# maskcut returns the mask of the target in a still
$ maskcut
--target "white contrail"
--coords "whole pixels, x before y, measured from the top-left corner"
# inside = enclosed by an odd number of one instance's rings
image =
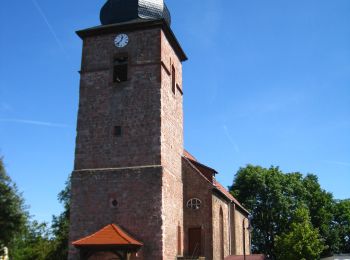
[[[239,147],[234,140],[230,134],[228,130],[228,127],[225,125],[223,125],[223,128],[226,135],[229,141],[233,146],[236,152],[239,153],[240,151]]]
[[[53,127],[64,128],[68,128],[69,126],[70,125],[55,123],[49,122],[37,121],[33,120],[17,119],[1,119],[0,117],[0,122],[16,123],[27,124],[40,126]]]
[[[350,163],[349,162],[335,161],[327,160],[324,162],[331,164],[339,165],[344,166],[350,166]]]
[[[55,31],[50,23],[47,18],[45,14],[36,0],[32,0],[32,2],[43,19],[52,35],[54,38],[56,42],[67,57],[69,57],[68,53],[67,53],[65,48],[61,41],[60,40],[55,32]]]

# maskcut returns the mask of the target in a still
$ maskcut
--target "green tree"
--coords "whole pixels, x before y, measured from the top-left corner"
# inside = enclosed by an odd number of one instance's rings
[[[286,260],[300,260],[319,259],[324,247],[321,237],[317,229],[313,228],[309,214],[308,208],[300,208],[295,211],[295,216],[293,216],[293,221],[288,232],[284,233],[280,236],[276,236],[276,258]]]
[[[339,239],[339,246],[338,253],[350,253],[350,199],[346,200],[343,200],[337,201],[335,206],[334,215],[335,230],[337,230],[337,232]]]
[[[309,174],[302,181],[304,186],[307,191],[302,194],[300,194],[301,198],[305,203],[309,209],[311,220],[312,225],[318,229],[322,238],[327,246],[323,249],[322,256],[330,256],[334,253],[339,251],[339,244],[340,242],[338,234],[333,222],[334,218],[335,203],[332,194],[327,192],[322,189],[318,181],[317,176]]]
[[[333,200],[332,195],[322,190],[318,183],[317,177],[313,175],[308,175],[305,177],[299,173],[291,173],[285,174],[277,167],[264,168],[259,166],[248,165],[248,166],[239,170],[235,176],[233,184],[230,188],[231,193],[251,212],[253,219],[252,223],[254,227],[252,237],[252,245],[253,251],[263,253],[271,259],[276,259],[276,238],[289,233],[293,217],[299,208],[307,208],[310,214],[312,227],[317,228],[319,231],[323,240],[327,242],[328,247],[324,248],[323,253],[328,254],[337,247],[337,241],[331,239],[337,234],[329,228],[332,224],[332,220]]]
[[[8,246],[15,236],[21,233],[24,229],[27,218],[27,214],[24,205],[23,199],[16,186],[6,172],[2,158],[0,158],[0,248],[4,246]]]
[[[13,240],[10,252],[10,258],[17,260],[40,260],[51,259],[47,258],[50,251],[52,251],[52,240],[50,240],[50,236],[47,225],[44,223],[39,224],[37,221],[27,222],[26,229],[22,232]]]
[[[53,219],[51,228],[54,236],[53,247],[51,251],[48,255],[48,259],[67,259],[68,253],[69,229],[70,204],[71,192],[70,177],[66,183],[65,189],[60,192],[58,196],[58,200],[62,203],[64,207],[64,211],[58,216],[54,216]]]
[[[58,199],[64,206],[64,210],[59,216],[53,216],[51,228],[48,228],[47,223],[38,223],[36,220],[31,222],[25,209],[23,197],[19,194],[16,186],[7,174],[4,167],[2,158],[0,158],[0,248],[5,245],[9,247],[10,257],[16,260],[42,260],[67,259],[68,253],[69,216],[70,208],[70,179],[67,181],[65,189],[58,194]]]

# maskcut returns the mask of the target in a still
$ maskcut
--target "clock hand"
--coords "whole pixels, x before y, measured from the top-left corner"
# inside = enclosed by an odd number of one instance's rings
[[[117,44],[120,44],[121,43],[123,39],[122,38],[118,40],[117,39]]]

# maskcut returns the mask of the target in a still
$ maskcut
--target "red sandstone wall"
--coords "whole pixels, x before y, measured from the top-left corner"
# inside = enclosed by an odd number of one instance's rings
[[[86,38],[83,44],[83,51],[80,86],[80,97],[77,130],[75,169],[86,169],[152,165],[160,165],[160,130],[161,125],[160,112],[161,106],[160,79],[161,75],[160,56],[160,28],[156,29],[147,29],[128,33],[129,43],[125,48],[119,49],[114,46],[114,39],[118,32],[106,35]],[[113,57],[124,53],[128,53],[129,61],[128,82],[113,83]],[[113,128],[118,125],[122,127],[122,137],[113,136]]]
[[[221,248],[220,241],[220,223],[219,225],[220,217],[220,209],[222,209],[223,215],[223,234],[224,242],[223,240],[224,246],[224,257],[230,255],[229,247],[230,243],[229,222],[229,205],[226,201],[219,197],[215,195],[212,196],[212,200],[213,208],[212,206],[213,216],[213,259],[218,260],[222,260],[220,257],[220,252]]]
[[[183,150],[183,109],[182,105],[183,101],[182,94],[177,88],[174,95],[172,88],[172,75],[168,73],[171,72],[171,66],[175,67],[176,84],[182,87],[182,66],[180,61],[176,55],[163,32],[161,32],[161,60],[163,63],[161,73],[161,163],[164,168],[162,193],[163,199],[162,217],[163,219],[163,245],[164,253],[163,260],[174,259],[180,252],[178,252],[178,225],[183,235],[183,190],[181,161]],[[181,242],[181,248],[183,248],[182,241]]]
[[[176,85],[182,90],[182,65],[163,32],[161,32],[161,60],[163,65],[161,72],[161,133],[162,165],[173,172],[177,178],[181,179],[182,172],[181,169],[181,160],[184,148],[183,145],[183,96],[181,91],[177,87],[174,94],[172,90],[172,65],[175,69]]]
[[[249,227],[248,226],[248,221],[246,213],[243,214],[234,204],[230,204],[220,196],[213,195],[213,251],[214,259],[220,259],[219,221],[220,207],[221,207],[223,211],[224,221],[224,256],[233,255],[243,255],[243,219],[245,219],[245,228]],[[250,247],[249,232],[245,230],[246,234],[245,235],[246,255],[250,255]],[[229,216],[229,211],[231,213]]]
[[[200,173],[191,167],[189,162],[185,159],[183,159],[183,167],[184,189],[184,199],[183,203],[184,211],[184,230],[185,234],[184,239],[184,251],[186,256],[188,256],[188,228],[202,227],[202,255],[206,257],[206,260],[213,260],[213,251],[212,247],[213,243],[212,236],[212,185],[204,176],[200,176]],[[192,198],[197,198],[202,201],[202,205],[200,209],[196,210],[188,209],[186,206],[187,201]]]
[[[113,43],[114,38],[119,32],[107,35],[90,37],[84,40],[80,88],[80,98],[77,130],[75,168],[72,178],[72,197],[70,243],[94,232],[108,224],[113,223],[120,225],[137,239],[143,242],[144,246],[135,259],[155,260],[165,260],[174,259],[177,255],[177,226],[183,227],[183,195],[181,160],[183,149],[183,125],[182,94],[178,89],[174,96],[171,89],[171,76],[165,64],[176,67],[176,83],[182,89],[182,68],[180,62],[162,31],[159,28],[128,32],[129,44],[124,49],[116,49]],[[117,84],[112,82],[113,57],[128,52],[129,62],[128,81]],[[113,128],[117,125],[122,127],[122,137],[113,136]],[[71,246],[69,259],[78,259],[77,251]],[[114,208],[110,206],[111,198],[118,199],[118,206]],[[164,60],[164,66],[160,64]]]
[[[238,210],[236,210],[235,215],[235,229],[236,245],[235,243],[236,253],[238,255],[243,255],[243,244],[244,246],[243,237],[243,219],[247,219],[245,221],[245,228],[249,227],[248,226],[248,223],[247,216],[243,214]],[[245,237],[246,253],[248,256],[250,249],[249,232],[246,230],[244,231],[246,232]]]
[[[237,239],[236,234],[236,207],[235,205],[231,203],[231,204],[229,207],[230,213],[231,229],[230,233],[231,232],[230,236],[231,238],[231,245],[230,243],[231,248],[230,255],[236,255],[236,243]]]
[[[72,180],[72,191],[71,214],[70,219],[72,224],[70,231],[70,241],[74,241],[95,232],[109,224],[114,223],[119,225],[138,240],[144,242],[144,246],[136,259],[162,259],[163,252],[162,233],[162,199],[161,195],[162,183],[162,167],[147,167],[141,168],[105,170],[99,171],[77,171],[73,173]],[[69,259],[78,259],[78,251],[71,246],[70,248],[71,252]],[[115,209],[111,205],[111,199],[117,199],[118,205]]]

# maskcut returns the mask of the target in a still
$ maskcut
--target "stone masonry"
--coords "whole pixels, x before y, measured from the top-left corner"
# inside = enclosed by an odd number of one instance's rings
[[[132,259],[173,259],[183,252],[178,252],[177,232],[179,228],[183,234],[183,190],[181,161],[183,150],[182,72],[181,61],[177,52],[180,47],[164,21],[138,22],[77,32],[83,39],[83,47],[80,88],[80,97],[77,128],[75,167],[72,177],[72,200],[70,238],[71,242],[86,236],[111,223],[117,223],[133,236],[144,243],[142,249]],[[128,81],[120,83],[113,83],[113,60],[120,56],[128,56]],[[114,46],[114,39],[118,33],[128,33],[129,43],[125,48],[119,49]],[[79,251],[70,245],[69,259],[79,259]],[[116,125],[121,127],[122,136],[115,136],[112,131]],[[172,87],[172,76],[175,71],[176,87],[174,94]]]
[[[216,171],[200,163],[191,155],[184,151],[183,124],[183,97],[182,64],[187,58],[168,24],[163,20],[136,20],[100,26],[76,32],[83,40],[78,118],[74,170],[72,174],[72,193],[70,223],[69,260],[80,260],[80,251],[73,246],[72,242],[90,235],[112,223],[120,226],[131,236],[144,244],[137,253],[133,253],[130,260],[163,260],[188,259],[195,254],[198,259],[221,260],[230,255],[243,255],[243,232],[246,232],[246,253],[249,254],[249,233],[241,226],[249,214],[231,194],[215,180]],[[127,61],[127,80],[120,82],[114,81],[115,63],[119,58]],[[116,36],[122,33],[128,35],[129,41],[125,47],[117,48],[114,43]],[[110,259],[114,254],[103,246],[102,250],[88,259]],[[187,202],[194,200],[200,202],[199,208],[187,206]]]
[[[201,227],[202,231],[202,247],[200,251],[200,255],[205,256],[207,260],[213,259],[213,250],[211,245],[213,244],[212,229],[213,231],[212,220],[213,214],[212,207],[213,203],[212,198],[212,183],[204,177],[199,176],[200,172],[193,167],[189,161],[184,158],[183,161],[184,187],[184,204],[186,204],[187,200],[191,198],[199,198],[202,202],[202,206],[199,210],[193,211],[186,208],[186,205],[184,205],[184,227],[186,231],[190,228]],[[188,252],[188,236],[185,236],[184,246],[185,248],[185,252]]]
[[[240,205],[225,193],[215,188],[217,183],[214,177],[210,177],[209,173],[202,167],[200,167],[184,156],[183,161],[184,204],[184,228],[186,233],[188,229],[195,227],[201,227],[201,233],[202,243],[200,253],[207,260],[220,260],[230,255],[243,255],[243,219],[245,219],[246,228],[248,224],[248,213],[242,209]],[[192,210],[186,207],[186,202],[192,198],[196,198],[202,201],[202,206],[197,210]],[[188,251],[189,238],[185,234],[184,241],[184,249],[186,257],[192,254]],[[246,255],[250,255],[250,248],[249,233],[246,229]],[[222,221],[222,228],[220,222],[220,221]],[[220,216],[222,213],[222,219]]]

